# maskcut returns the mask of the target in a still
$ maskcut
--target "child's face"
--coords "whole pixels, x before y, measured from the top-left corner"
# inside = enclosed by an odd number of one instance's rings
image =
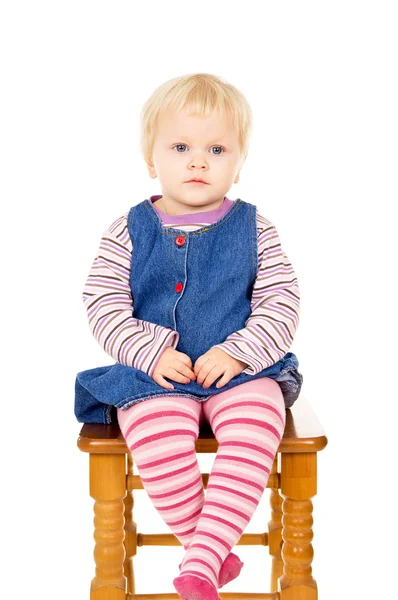
[[[212,210],[219,207],[233,183],[238,183],[240,169],[244,162],[239,145],[238,134],[228,118],[222,118],[214,113],[206,118],[189,116],[185,110],[178,114],[171,112],[164,113],[159,117],[153,151],[153,162],[147,165],[151,178],[159,177],[163,199],[163,204],[169,214],[182,214],[204,210]],[[194,178],[203,179],[207,184],[187,183]]]

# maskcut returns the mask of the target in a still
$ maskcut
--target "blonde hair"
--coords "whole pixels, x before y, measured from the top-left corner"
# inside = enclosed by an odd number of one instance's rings
[[[146,163],[151,163],[158,117],[163,111],[170,109],[177,113],[185,109],[189,111],[191,116],[198,116],[207,117],[214,111],[221,115],[230,117],[234,126],[238,131],[240,148],[245,160],[248,153],[249,140],[252,132],[252,112],[249,104],[245,97],[237,88],[214,75],[205,73],[195,73],[171,79],[159,86],[146,101],[141,111],[140,122],[140,149]]]

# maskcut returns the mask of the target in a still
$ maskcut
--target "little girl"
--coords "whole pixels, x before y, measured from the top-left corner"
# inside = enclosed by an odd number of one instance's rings
[[[90,329],[101,346],[117,361],[114,365],[85,370],[77,374],[75,389],[75,416],[79,422],[109,423],[117,421],[149,497],[164,520],[187,551],[180,566],[180,575],[172,581],[181,599],[220,600],[217,589],[238,576],[243,564],[232,551],[250,520],[264,491],[285,427],[285,408],[290,407],[299,395],[303,379],[296,356],[288,351],[298,326],[300,297],[297,279],[289,259],[283,251],[275,225],[258,213],[256,206],[240,199],[232,201],[225,195],[236,182],[247,156],[253,117],[247,100],[235,87],[212,75],[199,73],[173,79],[158,87],[146,102],[141,113],[142,151],[151,178],[158,177],[162,193],[143,200],[113,222],[104,234],[83,292]],[[202,421],[207,420],[219,444],[205,495],[194,447]]]

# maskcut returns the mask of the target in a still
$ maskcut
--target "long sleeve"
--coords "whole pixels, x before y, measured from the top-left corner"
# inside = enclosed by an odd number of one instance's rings
[[[215,346],[220,348],[230,355],[248,365],[242,372],[250,375],[254,375],[278,362],[289,350],[299,323],[300,303],[300,293],[297,279],[292,266],[281,246],[279,235],[274,225],[268,220],[257,214],[258,250],[259,261],[257,277],[253,287],[251,302],[251,313],[243,328],[229,335],[224,342]]]
[[[99,249],[93,263],[83,290],[83,301],[87,312],[89,327],[95,338],[104,350],[120,364],[140,369],[151,376],[156,365],[167,346],[177,347],[179,334],[159,325],[133,317],[133,300],[129,281],[132,255],[132,244],[127,227],[127,213],[114,221],[102,236]]]

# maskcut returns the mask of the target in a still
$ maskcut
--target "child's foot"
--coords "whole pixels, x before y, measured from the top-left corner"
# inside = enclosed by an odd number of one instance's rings
[[[173,580],[173,584],[177,592],[182,600],[221,600],[220,596],[219,596],[215,587],[207,581],[198,577],[191,575],[181,575]]]
[[[218,588],[222,587],[234,579],[239,575],[242,568],[244,564],[237,555],[232,552],[231,551],[224,561],[220,569],[218,581]],[[182,562],[179,566],[180,570],[181,569]]]

